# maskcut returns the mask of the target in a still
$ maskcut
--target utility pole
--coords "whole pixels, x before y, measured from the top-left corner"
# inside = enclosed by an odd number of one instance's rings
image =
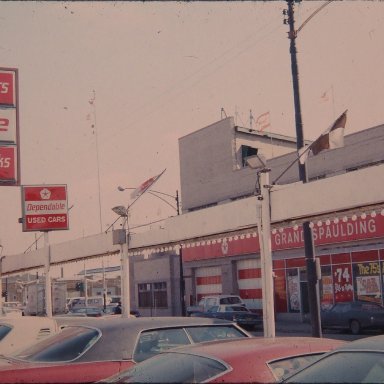
[[[304,221],[303,226],[304,244],[308,286],[308,296],[310,316],[313,337],[322,337],[318,288],[318,277],[316,271],[316,260],[314,250],[313,236],[309,221]],[[296,128],[297,142],[297,151],[304,147],[304,143],[303,128],[301,110],[299,84],[299,75],[297,59],[296,40],[297,34],[294,23],[294,0],[287,0],[288,6],[288,12],[287,12],[289,28],[288,38],[290,39],[291,70],[292,74]],[[308,180],[306,165],[299,162],[299,173],[300,181],[307,184]]]
[[[186,313],[185,292],[185,284],[183,268],[183,259],[182,248],[180,245],[179,250],[179,265],[180,285],[180,292],[181,306],[181,310],[182,316],[186,317]],[[175,198],[176,202],[176,207],[177,215],[180,215],[180,203],[178,190],[177,189]]]

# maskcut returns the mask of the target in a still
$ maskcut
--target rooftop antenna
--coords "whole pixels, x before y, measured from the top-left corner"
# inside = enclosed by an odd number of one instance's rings
[[[221,109],[221,119],[227,118],[227,115],[223,107]]]
[[[252,126],[254,118],[252,112],[251,108],[250,110],[250,118],[249,116],[250,120],[250,129],[253,129]]]

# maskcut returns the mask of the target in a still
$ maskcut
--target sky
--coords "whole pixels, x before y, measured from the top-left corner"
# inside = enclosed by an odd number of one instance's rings
[[[180,189],[178,142],[179,138],[220,120],[222,108],[239,126],[250,127],[250,110],[255,118],[269,111],[271,132],[295,137],[294,110],[288,32],[283,13],[287,6],[286,1],[170,2],[57,2],[1,1],[0,6],[0,67],[19,69],[19,112],[22,185],[49,184],[67,184],[70,230],[50,232],[50,240],[52,244],[97,234],[107,229],[117,218],[111,207],[130,204],[130,191],[117,191],[117,186],[136,187],[149,178],[167,169],[152,189],[173,195]],[[384,1],[333,1],[313,17],[300,31],[296,39],[304,136],[308,140],[316,139],[344,110],[348,109],[346,134],[383,124],[384,63]],[[0,241],[5,255],[19,254],[27,250],[42,233],[23,232],[18,220],[21,215],[21,188],[0,186]],[[146,193],[130,210],[131,227],[140,226],[174,215],[176,211],[160,200]],[[295,6],[296,29],[325,2],[303,1]],[[42,238],[36,243],[39,248],[45,245]]]

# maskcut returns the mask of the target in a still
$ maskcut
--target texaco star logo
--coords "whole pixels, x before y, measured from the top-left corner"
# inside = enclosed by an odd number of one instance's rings
[[[222,242],[221,247],[222,252],[224,255],[228,253],[228,243],[226,238],[224,238]]]
[[[40,191],[40,195],[43,200],[49,200],[51,195],[51,192],[46,188],[45,188]]]

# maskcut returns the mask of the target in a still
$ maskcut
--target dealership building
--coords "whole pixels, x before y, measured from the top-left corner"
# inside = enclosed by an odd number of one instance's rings
[[[203,295],[222,294],[239,294],[251,309],[259,310],[263,309],[262,274],[258,209],[259,203],[256,191],[266,186],[258,185],[257,171],[247,165],[247,157],[263,154],[269,169],[271,228],[270,238],[272,254],[275,313],[308,313],[307,277],[302,225],[304,221],[311,221],[315,254],[320,262],[321,274],[319,292],[321,305],[360,299],[383,304],[384,277],[384,201],[381,184],[384,177],[384,124],[344,136],[344,147],[323,151],[307,159],[308,183],[303,184],[299,179],[296,145],[296,138],[237,126],[231,116],[179,139],[181,214],[167,219],[156,228],[152,228],[146,232],[129,234],[129,291],[131,308],[140,310],[143,316],[169,316],[182,314],[182,303],[193,306]],[[50,265],[113,256],[117,266],[123,252],[122,244],[113,242],[113,235],[109,232],[50,246]],[[14,255],[3,260],[3,274],[8,275],[44,268],[46,250],[42,248],[27,254]]]
[[[254,195],[256,184],[256,172],[247,165],[246,157],[262,153],[267,159],[271,184],[279,185],[297,183],[299,179],[297,163],[290,167],[297,157],[295,138],[236,126],[233,118],[229,117],[179,139],[181,197],[183,213],[205,210]],[[324,306],[337,301],[368,300],[383,304],[384,260],[384,206],[378,203],[349,210],[338,209],[330,214],[324,207],[324,213],[310,218],[316,255],[321,264],[320,301]],[[182,250],[183,269],[187,305],[194,304],[204,295],[219,294],[239,294],[251,308],[258,310],[262,308],[260,249],[256,228],[248,228],[219,236],[208,237],[183,245]],[[292,312],[308,313],[307,279],[302,224],[302,220],[293,219],[278,223],[272,223],[271,242],[273,265],[275,309],[277,313]],[[325,178],[338,177],[346,173],[354,172],[364,168],[380,166],[384,161],[383,145],[384,139],[384,126],[382,125],[345,136],[345,147],[321,152],[316,156],[310,156],[307,161],[307,170],[310,182]],[[380,180],[367,180],[367,186],[380,183]],[[320,197],[313,194],[312,199]],[[212,221],[220,218],[210,217]]]

